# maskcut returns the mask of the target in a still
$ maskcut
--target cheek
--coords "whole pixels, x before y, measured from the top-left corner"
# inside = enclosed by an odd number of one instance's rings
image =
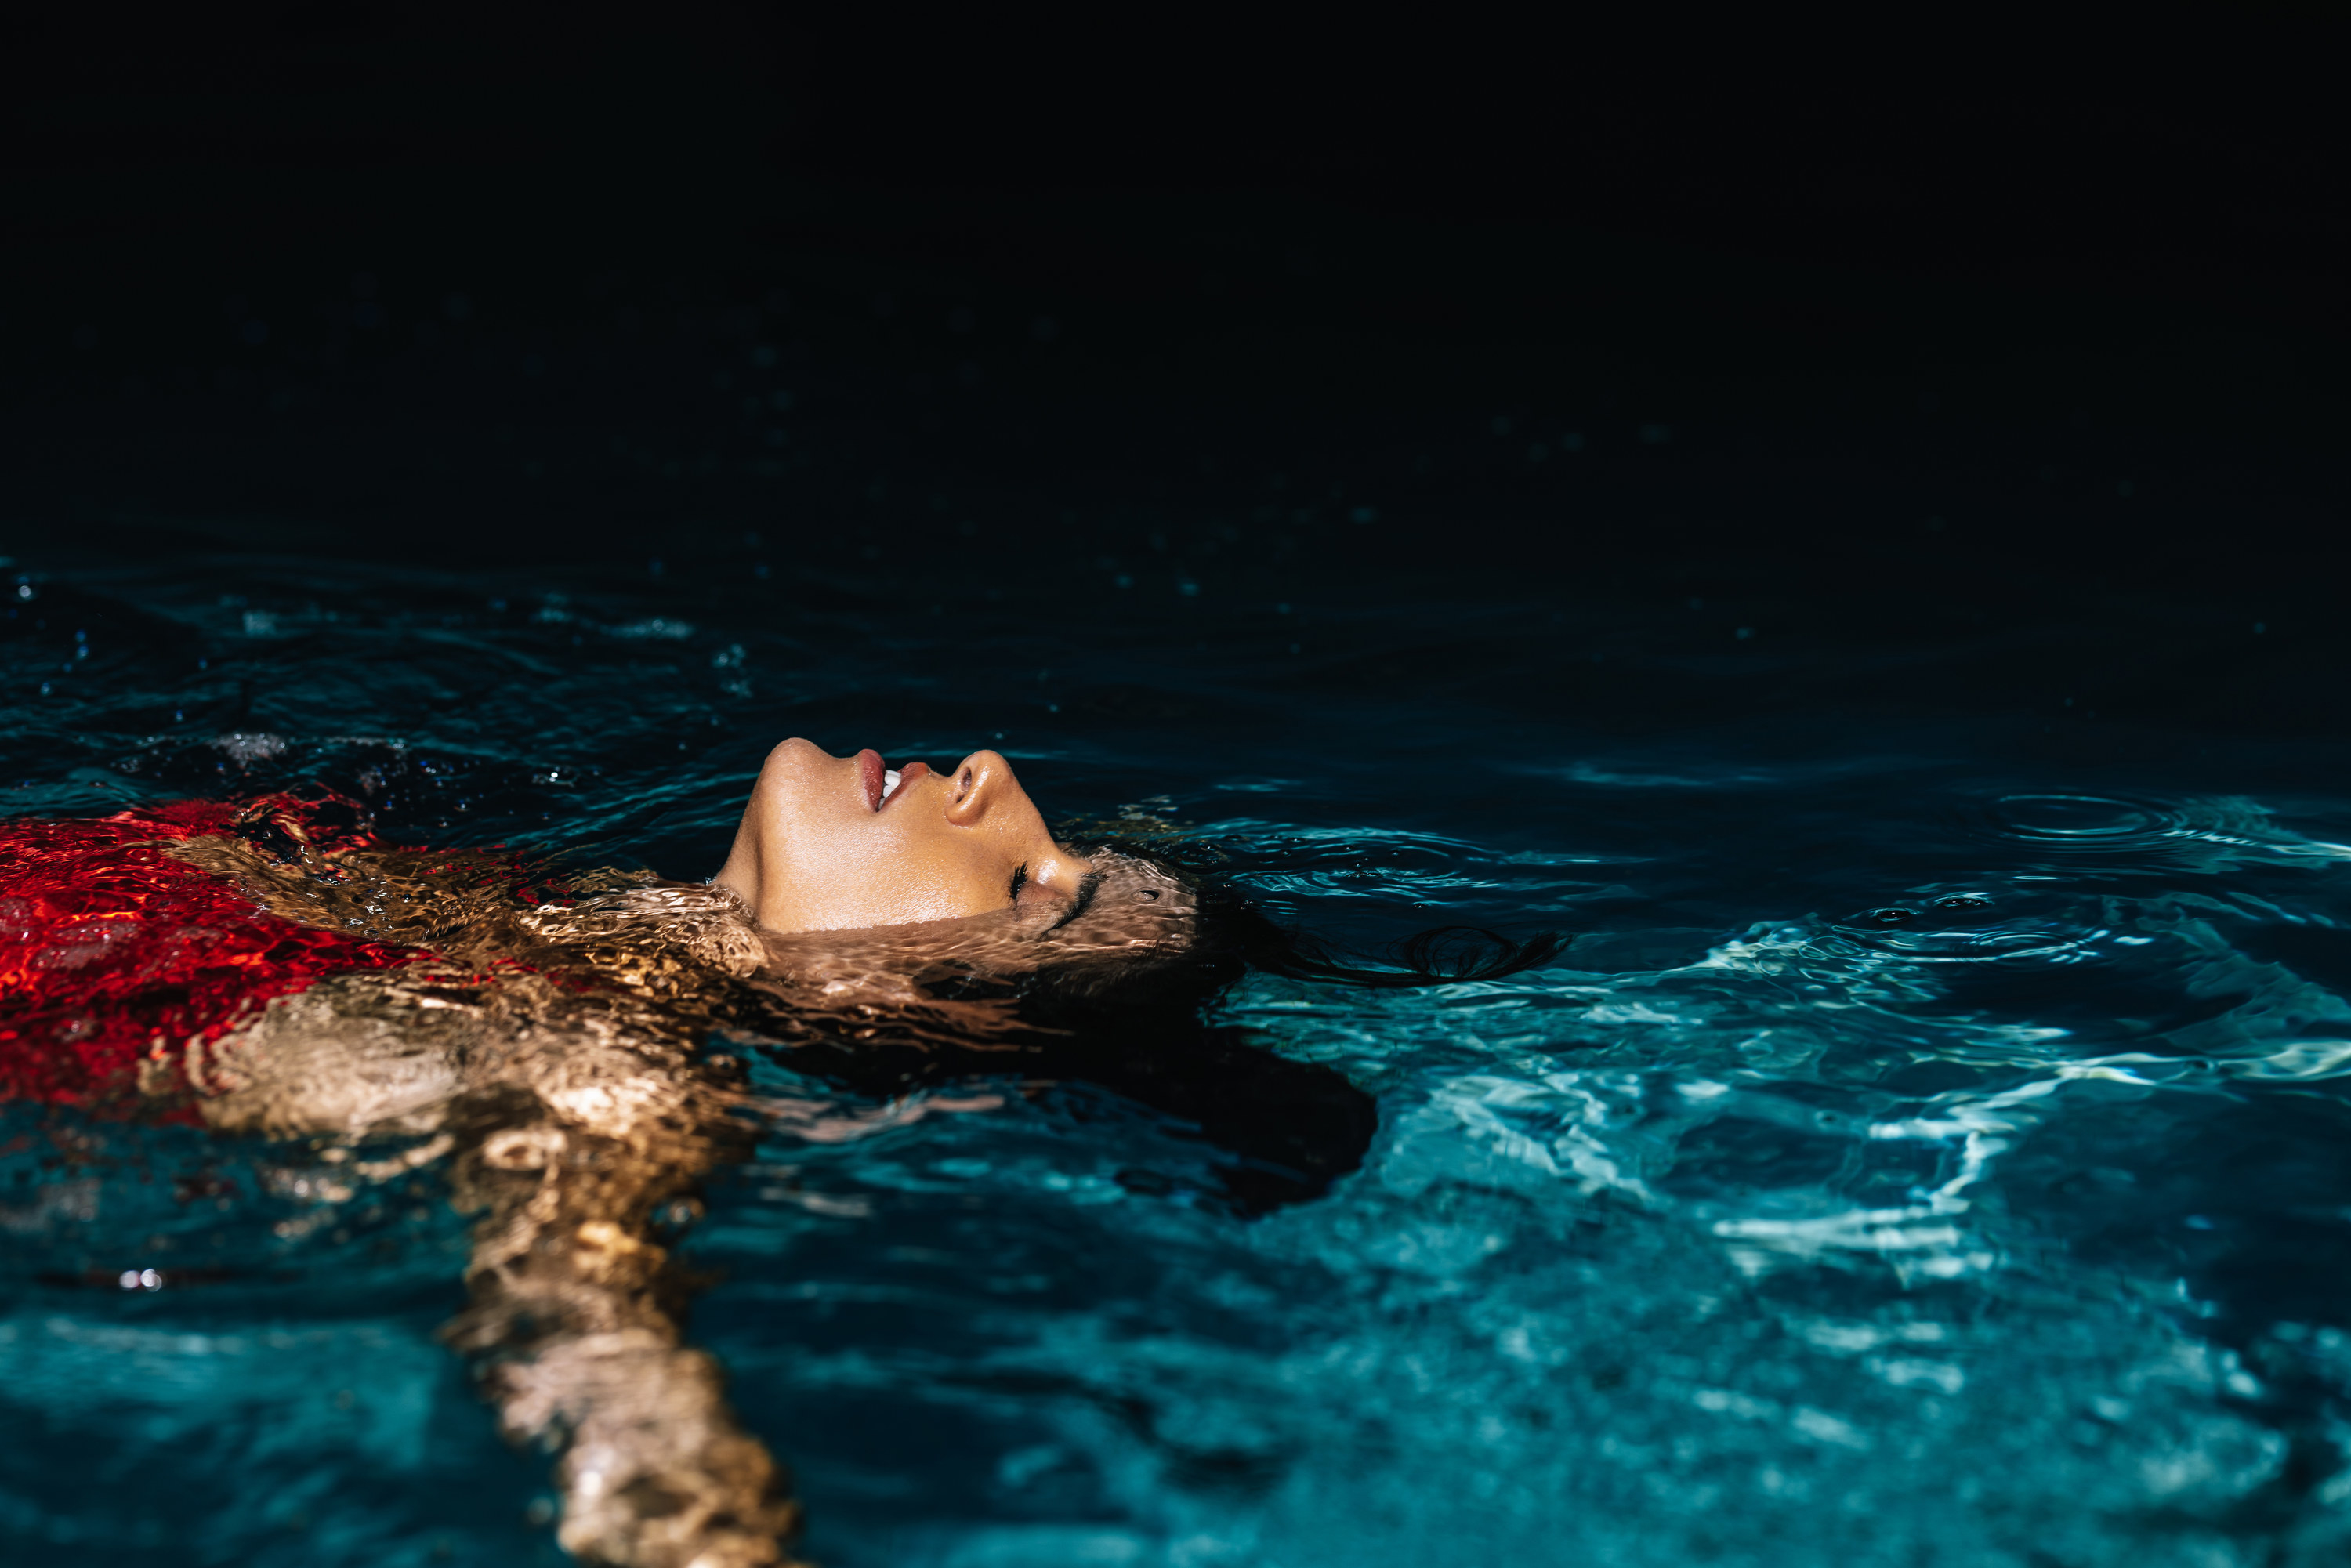
[[[795,823],[777,863],[783,883],[778,907],[789,904],[794,923],[832,929],[962,917],[1005,904],[1010,869],[996,869],[989,846],[972,836],[950,830],[925,832],[914,825],[820,821]]]
[[[991,880],[989,847],[968,833],[952,831],[876,835],[872,846],[861,846],[863,877],[872,895],[909,913],[895,918],[945,918],[977,913],[1006,902],[1003,890],[1008,886],[1009,870]]]

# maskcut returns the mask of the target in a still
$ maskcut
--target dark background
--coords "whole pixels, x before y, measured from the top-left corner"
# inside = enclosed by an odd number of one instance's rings
[[[1994,617],[2119,614],[2114,679],[2180,624],[2262,628],[2276,670],[2169,679],[2135,698],[2333,726],[2331,600],[2346,398],[2340,29],[2314,6],[2059,27],[1954,10],[1860,25],[1661,15],[1301,25],[1207,16],[940,22],[701,3],[644,16],[573,9],[56,13],[7,49],[0,166],[0,547],[39,568],[195,549],[487,567],[563,561],[737,576],[759,562],[884,564],[912,599],[1013,582],[1089,595],[1138,566],[1221,573],[1267,599],[1352,582],[1374,594],[1596,587],[1646,602],[1745,596],[1782,622],[1890,628],[1961,602]]]

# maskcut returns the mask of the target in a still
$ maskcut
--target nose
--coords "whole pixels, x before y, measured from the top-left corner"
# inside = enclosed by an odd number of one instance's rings
[[[999,821],[1024,814],[1035,816],[1035,809],[1019,782],[1008,761],[996,751],[985,749],[972,753],[957,765],[950,783],[949,820],[964,827],[977,826],[992,816]]]

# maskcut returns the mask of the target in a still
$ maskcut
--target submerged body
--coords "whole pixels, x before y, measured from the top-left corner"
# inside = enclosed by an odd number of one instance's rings
[[[886,800],[868,787],[877,757],[837,760],[789,742],[764,770],[726,868],[707,885],[602,872],[557,878],[501,852],[405,851],[377,843],[340,801],[290,799],[123,813],[99,823],[20,826],[5,867],[11,988],[0,1056],[8,1095],[122,1105],[200,1120],[223,1133],[309,1140],[356,1185],[444,1160],[457,1204],[477,1213],[464,1309],[446,1337],[472,1356],[508,1437],[559,1448],[564,1547],[590,1562],[711,1568],[785,1562],[797,1519],[781,1468],[728,1410],[717,1364],[683,1340],[688,1283],[670,1251],[706,1176],[745,1155],[761,1120],[822,1141],[857,1135],[874,1119],[747,1093],[741,1050],[801,1051],[832,1075],[903,1084],[980,1065],[1050,1078],[1079,1072],[1148,1100],[1175,1102],[1211,1136],[1253,1144],[1259,1166],[1297,1170],[1301,1196],[1359,1160],[1371,1129],[1369,1103],[1330,1072],[1283,1063],[1197,1030],[1191,890],[1156,867],[1120,856],[1080,856],[1053,841],[1001,758],[984,753],[950,776],[905,769]],[[1072,1006],[1154,973],[1181,990],[1188,1039],[1168,1011],[1107,1042],[1070,1026]],[[1293,1196],[1260,1171],[1243,1208]],[[982,1111],[1001,1101],[978,1093],[927,1108]],[[1194,1059],[1170,1070],[1171,1040]]]

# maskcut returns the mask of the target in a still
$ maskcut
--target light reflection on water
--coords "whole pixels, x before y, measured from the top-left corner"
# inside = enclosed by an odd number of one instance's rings
[[[1256,678],[1244,669],[1167,679],[1211,717],[1134,716],[1133,682],[1085,716],[1085,625],[944,667],[922,641],[835,666],[743,605],[680,614],[641,593],[578,586],[452,624],[364,581],[372,601],[286,652],[290,620],[205,634],[259,695],[235,731],[154,730],[131,681],[39,713],[17,809],[51,813],[314,776],[372,795],[400,832],[709,869],[758,749],[796,728],[906,757],[980,739],[953,716],[1046,667],[1068,717],[1007,741],[1050,807],[1167,846],[1314,929],[1362,941],[1452,922],[1577,933],[1536,972],[1407,992],[1253,975],[1214,1019],[1375,1094],[1380,1124],[1364,1166],[1323,1197],[1246,1218],[1214,1197],[1237,1155],[1179,1117],[1080,1082],[1027,1096],[982,1073],[885,1103],[759,1061],[757,1093],[840,1107],[834,1121],[780,1122],[714,1190],[688,1251],[714,1278],[690,1328],[726,1364],[742,1416],[794,1469],[825,1564],[1789,1563],[2323,1563],[2346,1545],[2340,1418],[2351,1365],[2340,1287],[2351,1198],[2339,801],[2286,821],[2257,797],[2161,791],[2016,759],[1839,770],[1833,757],[1692,768],[1687,743],[1507,784],[1389,737],[1526,732],[1506,706],[1298,695],[1280,737],[1219,727]],[[8,1406],[0,1530],[42,1562],[551,1562],[541,1461],[503,1448],[435,1332],[456,1308],[466,1239],[433,1166],[374,1181],[336,1174],[311,1149],[16,1108],[0,1124],[0,1397]],[[62,586],[94,622],[212,617],[209,594],[168,578]],[[225,677],[157,651],[144,691]]]

